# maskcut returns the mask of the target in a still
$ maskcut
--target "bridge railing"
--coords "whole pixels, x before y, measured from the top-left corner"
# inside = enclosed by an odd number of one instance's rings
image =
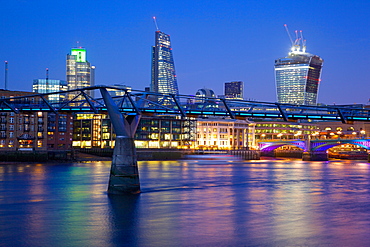
[[[362,108],[334,106],[311,106],[284,104],[266,102],[222,99],[224,98],[201,97],[190,95],[184,95],[162,94],[137,90],[133,90],[107,86],[96,86],[60,92],[41,94],[37,94],[8,98],[4,99],[0,99],[0,111],[7,112],[11,111],[15,112],[24,111],[49,111],[54,112],[65,111],[84,112],[88,111],[97,113],[106,111],[105,105],[98,92],[102,88],[108,89],[122,113],[129,114],[170,114],[186,116],[215,116],[235,118],[259,118],[282,119],[286,121],[291,120],[309,119],[314,120],[325,120],[346,122],[349,121],[370,121],[370,110]],[[98,97],[92,97],[95,93]]]

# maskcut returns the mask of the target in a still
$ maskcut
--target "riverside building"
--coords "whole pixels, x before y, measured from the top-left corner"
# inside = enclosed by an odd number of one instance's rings
[[[138,148],[184,148],[182,149],[194,148],[195,136],[195,120],[191,119],[183,119],[176,117],[142,117],[138,126],[135,136],[135,146]],[[73,147],[84,148],[113,148],[115,141],[115,135],[109,116],[105,114],[76,114],[73,125]]]
[[[45,150],[47,149],[47,131],[46,126],[47,118],[47,114],[42,112],[25,113],[5,112],[0,112],[0,150],[6,150],[13,151],[17,150],[22,151]],[[33,95],[34,93],[30,92],[16,91],[0,90],[0,98],[12,98],[22,96]],[[41,101],[41,99],[37,99],[30,97],[31,98],[14,99],[13,102],[18,101],[22,104],[36,103],[37,100]]]
[[[196,149],[230,150],[235,149],[251,149],[255,148],[254,129],[254,124],[246,120],[227,119],[211,118],[207,118],[203,119],[197,119],[197,136]]]
[[[255,137],[257,141],[281,140],[304,139],[309,135],[314,136],[318,134],[319,129],[316,123],[298,123],[278,121],[256,121],[255,130]]]
[[[303,37],[299,38],[297,37],[296,41],[292,45],[291,50],[287,57],[277,59],[275,62],[275,78],[277,94],[277,99],[279,103],[285,103],[301,105],[317,105],[318,92],[320,81],[323,59],[318,56],[306,52],[306,45]]]

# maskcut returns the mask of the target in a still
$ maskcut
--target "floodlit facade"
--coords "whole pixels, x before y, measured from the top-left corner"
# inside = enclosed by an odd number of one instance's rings
[[[94,85],[94,74],[95,66],[91,66],[89,62],[86,59],[86,49],[82,48],[72,48],[71,53],[67,55],[66,66],[66,75],[68,90],[70,90],[87,87]],[[77,94],[75,93],[70,93],[68,97],[71,99]]]
[[[48,93],[66,91],[68,90],[68,86],[66,81],[61,80],[43,79],[34,79],[33,82],[33,92],[38,93]],[[53,94],[48,96],[48,101],[52,103],[56,103],[64,100],[66,95],[62,94]]]
[[[303,139],[310,135],[315,136],[319,129],[315,123],[295,123],[291,122],[271,121],[257,121],[255,128],[255,137],[257,141],[280,140]]]
[[[321,72],[323,64],[323,59],[318,56],[307,53],[305,43],[300,43],[302,39],[297,39],[287,57],[282,58],[275,60],[275,78],[277,93],[277,99],[279,103],[285,103],[301,105],[316,105],[317,103],[319,85],[321,80]]]
[[[224,92],[225,98],[226,99],[236,99],[243,100],[243,82],[241,81],[233,81],[231,82],[225,82]]]
[[[208,118],[204,119],[197,119],[197,138],[196,149],[206,149],[225,150],[253,148],[255,147],[254,132],[254,123],[249,122],[245,120],[228,119],[212,118]]]
[[[160,31],[155,31],[155,46],[152,47],[152,60],[151,83],[150,90],[153,92],[160,93],[177,94],[179,93],[174,63],[171,45],[170,36]]]

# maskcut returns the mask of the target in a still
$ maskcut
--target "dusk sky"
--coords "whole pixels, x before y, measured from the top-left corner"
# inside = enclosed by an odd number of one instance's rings
[[[104,1],[64,0],[60,1],[32,0],[0,0],[1,35],[0,60],[3,64],[0,73],[0,88],[4,88],[4,60],[9,61],[8,89],[13,90],[32,91],[32,79],[45,78],[45,69],[49,67],[49,78],[66,80],[65,71],[66,56],[77,43],[87,49],[87,60],[96,67],[96,85],[124,84],[140,90],[150,85],[151,71],[151,47],[154,43],[155,26],[152,17],[156,16],[160,30],[171,35],[171,39],[179,89],[181,94],[195,94],[197,90],[204,87],[213,89],[217,95],[223,94],[224,82],[236,80],[244,81],[245,90],[244,99],[273,102],[277,101],[274,77],[274,60],[289,54],[290,41],[283,24],[288,25],[292,36],[295,30],[302,30],[307,42],[307,52],[320,56],[324,59],[318,103],[335,104],[369,103],[370,93],[370,1],[296,1],[236,0],[222,1],[218,0],[178,1],[161,0],[153,1],[128,0],[124,1]]]

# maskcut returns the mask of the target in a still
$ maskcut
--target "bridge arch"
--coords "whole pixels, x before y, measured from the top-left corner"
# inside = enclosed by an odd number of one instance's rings
[[[277,142],[260,142],[259,145],[261,151],[272,151],[278,148],[285,146],[294,146],[304,150],[306,149],[304,141],[279,141]]]
[[[356,145],[360,147],[365,149],[370,150],[370,141],[368,140],[346,140],[340,139],[342,140],[331,140],[319,142],[315,141],[311,143],[311,150],[314,151],[326,151],[331,148],[337,146],[339,146],[345,144],[351,144]]]

